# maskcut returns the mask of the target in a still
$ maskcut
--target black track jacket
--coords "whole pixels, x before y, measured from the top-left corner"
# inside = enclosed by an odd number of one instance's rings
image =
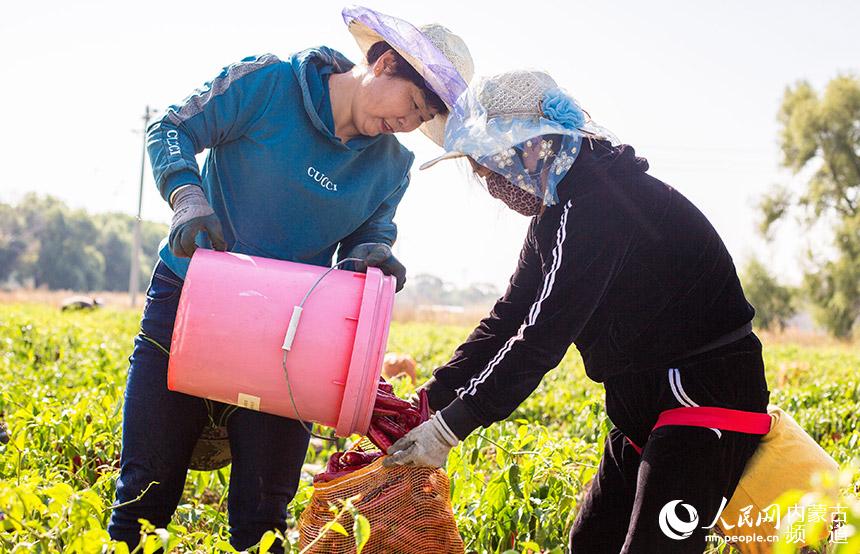
[[[607,143],[583,141],[581,154],[558,187],[559,203],[533,218],[508,290],[447,364],[437,369],[427,387],[432,409],[441,409],[444,420],[461,439],[477,428],[506,418],[537,387],[544,374],[558,365],[572,343],[582,355],[587,375],[598,383],[621,373],[661,368],[753,320],[754,310],[744,296],[732,259],[717,233],[703,214],[676,190],[647,174],[648,164],[629,146],[610,147]]]

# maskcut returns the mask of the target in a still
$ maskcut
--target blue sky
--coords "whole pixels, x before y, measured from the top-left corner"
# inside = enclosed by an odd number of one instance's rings
[[[860,2],[740,1],[710,2],[465,2],[461,1],[399,2],[386,0],[364,4],[418,24],[438,20],[462,36],[470,46],[479,75],[517,68],[547,69],[594,117],[651,162],[651,173],[686,194],[714,223],[738,263],[755,254],[791,282],[799,278],[799,256],[806,240],[791,224],[780,228],[776,244],[766,245],[755,235],[755,200],[774,182],[801,184],[779,168],[776,115],[785,86],[804,78],[820,89],[837,73],[860,73]],[[326,43],[358,61],[360,55],[340,16],[341,2],[265,2],[261,1],[188,3],[157,0],[136,4],[120,2],[6,2],[0,10],[0,50],[4,72],[0,94],[5,132],[0,133],[0,201],[14,201],[33,190],[61,197],[72,205],[95,211],[135,211],[140,160],[142,114],[145,104],[160,108],[179,101],[229,63],[251,54],[272,52],[283,57],[305,47]],[[513,268],[528,222],[489,197],[457,164],[440,164],[427,172],[416,171],[399,213],[400,240],[397,251],[411,273],[430,272],[452,281],[490,281],[502,287]],[[168,221],[170,214],[146,171],[144,218]],[[439,149],[417,132],[400,138],[423,161],[435,156]]]

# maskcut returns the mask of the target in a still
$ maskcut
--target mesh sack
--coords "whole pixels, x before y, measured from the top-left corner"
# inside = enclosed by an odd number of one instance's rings
[[[382,458],[367,466],[341,478],[324,483],[315,484],[311,500],[299,519],[300,548],[304,548],[318,537],[324,525],[334,518],[329,505],[341,506],[338,501],[361,495],[353,505],[370,522],[371,535],[363,550],[363,554],[464,554],[464,545],[457,528],[450,502],[449,480],[442,469],[397,466],[382,467]],[[351,530],[353,523],[350,514],[344,514],[339,521],[351,534],[346,536],[330,531],[307,552],[316,554],[354,554],[356,550]]]

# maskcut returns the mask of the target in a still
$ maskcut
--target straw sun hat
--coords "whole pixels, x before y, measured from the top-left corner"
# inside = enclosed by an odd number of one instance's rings
[[[427,84],[442,100],[451,111],[458,97],[464,92],[474,73],[474,64],[470,53],[464,41],[445,27],[435,23],[416,27],[403,20],[377,12],[368,8],[353,6],[344,9],[342,13],[345,22],[365,56],[371,45],[384,40],[411,65],[423,77]],[[421,131],[438,145],[443,146],[447,115],[440,114],[420,126]]]
[[[579,153],[583,137],[611,139],[611,133],[593,122],[572,96],[558,86],[555,80],[547,73],[535,70],[515,70],[491,76],[475,79],[466,92],[460,96],[448,121],[443,145],[446,153],[421,165],[420,169],[426,169],[442,160],[468,156],[477,163],[505,178],[509,183],[537,196],[549,207],[557,202],[556,186],[571,167]]]
[[[515,70],[475,80],[468,94],[461,97],[458,108],[458,118],[450,128],[446,153],[423,164],[420,169],[426,169],[443,160],[467,156],[477,156],[501,152],[525,140],[545,134],[561,134],[580,135],[587,127],[588,121],[575,99],[560,90],[554,79],[546,72],[531,70]]]

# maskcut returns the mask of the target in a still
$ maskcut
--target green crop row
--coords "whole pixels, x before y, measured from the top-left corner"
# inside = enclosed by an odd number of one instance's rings
[[[33,305],[0,305],[0,419],[8,428],[9,442],[0,446],[0,552],[125,552],[111,542],[106,532],[119,460],[123,392],[129,354],[140,316],[138,312],[109,310],[62,314],[48,307]],[[603,410],[602,388],[585,377],[579,356],[573,348],[559,367],[547,376],[538,390],[506,421],[476,432],[451,453],[447,468],[451,478],[452,504],[467,550],[477,552],[565,552],[567,534],[579,500],[598,466],[603,438],[611,427]],[[849,503],[847,523],[860,527],[860,505],[850,505],[854,486],[860,483],[860,474],[853,460],[860,451],[860,353],[838,348],[809,348],[765,344],[772,401],[785,409],[846,469],[841,481],[819,487],[816,498]],[[215,472],[190,472],[183,497],[172,524],[165,530],[150,530],[145,550],[153,551],[163,545],[176,552],[229,552],[226,509],[229,467]],[[388,350],[409,354],[419,363],[419,380],[428,377],[432,369],[445,362],[470,329],[424,324],[394,324]],[[312,474],[340,444],[309,447],[301,486],[291,506],[289,540],[297,540],[296,520],[310,499]],[[838,553],[860,552],[860,544],[841,546]],[[399,394],[412,392],[412,384],[397,382]],[[712,551],[730,552],[724,545]]]

